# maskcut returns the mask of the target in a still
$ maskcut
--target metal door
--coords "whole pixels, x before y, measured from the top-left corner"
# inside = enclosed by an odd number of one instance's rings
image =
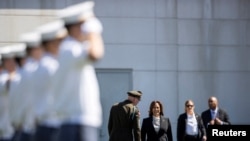
[[[101,128],[100,135],[100,141],[108,141],[109,137],[107,127],[110,109],[113,104],[124,100],[128,97],[127,96],[126,92],[132,89],[132,70],[130,69],[98,69],[96,70],[97,74],[97,77],[99,82],[100,88],[101,98],[103,113],[103,124]]]

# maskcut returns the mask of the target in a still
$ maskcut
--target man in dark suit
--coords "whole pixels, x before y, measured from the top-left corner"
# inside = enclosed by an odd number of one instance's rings
[[[229,117],[226,111],[220,108],[219,109],[218,102],[218,101],[216,97],[213,96],[208,99],[208,103],[209,109],[203,112],[202,113],[201,115],[205,128],[206,126],[207,134],[209,134],[208,130],[208,126],[211,125],[229,125],[231,124],[229,120]]]
[[[122,102],[115,104],[111,107],[109,120],[108,123],[109,141],[140,141],[141,139],[140,132],[140,125],[139,121],[140,117],[139,111],[136,106],[139,102],[142,95],[142,91],[129,91],[128,93],[127,91],[128,97],[128,99]]]

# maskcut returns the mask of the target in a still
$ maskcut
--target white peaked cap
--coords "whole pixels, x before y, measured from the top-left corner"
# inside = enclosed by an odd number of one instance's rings
[[[18,57],[25,56],[26,45],[23,43],[18,43],[16,44],[12,44],[7,46],[1,47],[0,48],[0,53],[2,56],[2,58],[7,58]]]
[[[37,28],[37,29],[41,35],[41,40],[43,41],[47,41],[56,39],[65,37],[67,35],[67,31],[64,26],[64,22],[61,20],[55,20],[55,21],[48,23]]]
[[[35,31],[31,32],[25,33],[20,36],[20,41],[26,44],[27,46],[28,47],[33,48],[38,47],[41,43],[41,36],[38,31]]]
[[[74,24],[80,22],[81,22],[89,18],[94,16],[94,10],[93,12],[94,2],[92,1],[85,1],[85,2],[67,7],[64,9],[60,10],[57,14],[60,19],[64,20],[66,26],[67,25]]]

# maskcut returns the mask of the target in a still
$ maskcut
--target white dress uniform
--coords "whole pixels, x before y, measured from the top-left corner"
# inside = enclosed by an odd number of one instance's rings
[[[22,104],[26,99],[23,98],[24,88],[23,90],[22,83],[22,78],[23,69],[18,66],[17,64],[15,73],[10,82],[9,95],[9,111],[11,124],[14,125],[14,128],[22,126],[21,125],[21,117],[23,105]],[[25,57],[25,48],[26,48],[25,44],[19,44],[19,48],[21,49],[22,48],[24,49],[19,51],[21,52],[15,52],[15,56],[18,57]],[[14,47],[13,45],[11,48]],[[16,47],[18,47],[17,45]],[[22,98],[24,99],[21,99]]]
[[[102,123],[102,111],[100,102],[99,91],[99,87],[96,76],[94,68],[91,61],[88,58],[88,51],[87,53],[88,44],[87,42],[83,43],[77,41],[71,37],[67,37],[62,43],[61,45],[58,59],[60,64],[60,68],[58,72],[57,77],[62,79],[58,82],[64,82],[62,83],[57,83],[59,88],[56,97],[57,101],[56,110],[61,118],[65,121],[71,123],[75,123],[83,125],[87,125],[93,127],[99,127]]]
[[[8,92],[6,87],[6,83],[9,77],[9,73],[4,70],[3,70],[0,75],[0,139],[11,139],[13,137],[14,133],[14,129],[11,125],[9,114],[9,97]]]
[[[12,126],[12,122],[11,117],[13,117],[12,108],[11,109],[12,106],[18,104],[13,102],[17,94],[21,93],[19,86],[21,78],[20,71],[18,67],[16,65],[16,69],[10,81],[10,73],[5,70],[1,73],[0,78],[0,139],[6,139],[11,140],[14,136],[14,127]],[[23,53],[26,47],[24,44],[15,44],[7,46],[6,46],[2,48],[1,49],[0,53],[7,58],[13,58],[18,55],[23,55]],[[17,108],[18,110],[18,105]]]
[[[35,81],[33,73],[37,70],[39,61],[33,58],[27,54],[28,55],[25,62],[24,66],[22,68],[22,74],[21,72],[22,77],[20,86],[21,88],[22,94],[20,94],[19,98],[18,96],[19,102],[18,101],[15,103],[19,103],[20,108],[18,109],[21,114],[19,115],[21,116],[16,117],[16,121],[22,126],[22,132],[26,133],[27,134],[34,134],[35,128],[36,127],[35,123],[34,102],[34,95],[36,92],[34,89],[34,83]],[[20,37],[20,41],[26,44],[26,48],[31,49],[35,48],[39,48],[41,43],[41,38],[40,34],[36,31],[34,29],[34,31],[22,34]]]
[[[38,28],[38,30],[41,35],[41,41],[47,43],[43,44],[45,48],[43,56],[40,60],[39,65],[37,69],[34,73],[34,77],[36,80],[34,84],[35,91],[36,91],[34,100],[35,102],[35,114],[38,124],[35,135],[35,140],[40,141],[53,141],[56,137],[59,130],[60,125],[60,121],[58,119],[55,115],[53,110],[54,100],[54,90],[53,84],[56,79],[54,77],[59,65],[57,59],[57,53],[61,39],[63,39],[67,34],[63,21],[59,20],[54,21],[46,24]],[[54,48],[53,51],[50,51],[51,48]]]
[[[22,100],[26,100],[25,99],[21,99],[23,94],[23,90],[21,86],[22,73],[22,69],[17,69],[17,70],[14,77],[12,79],[10,83],[9,96],[9,106],[10,120],[14,127],[20,127],[21,125],[21,116],[23,107],[22,103],[21,105]]]
[[[37,69],[34,73],[34,77],[36,80],[34,83],[34,87],[36,92],[35,95],[35,107],[36,117],[39,123],[39,124],[43,124],[51,126],[55,126],[57,127],[59,126],[59,122],[55,119],[52,116],[53,113],[51,113],[53,108],[54,97],[53,92],[53,88],[52,86],[54,78],[54,74],[55,74],[59,65],[57,59],[53,56],[51,54],[45,53],[43,57],[41,59],[39,65]]]
[[[20,122],[22,125],[22,130],[27,133],[34,133],[35,129],[35,122],[34,103],[34,96],[36,92],[34,85],[34,82],[38,81],[34,78],[34,73],[38,68],[38,64],[40,63],[36,60],[30,57],[28,58],[27,58],[25,63],[22,69],[23,70],[22,74],[22,78],[21,85],[23,93],[20,98],[22,107],[21,112]]]

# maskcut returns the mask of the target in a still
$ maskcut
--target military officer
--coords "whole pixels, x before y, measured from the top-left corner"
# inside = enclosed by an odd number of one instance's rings
[[[109,136],[110,136],[109,141],[140,141],[141,139],[139,119],[140,121],[140,114],[138,109],[136,106],[139,102],[143,93],[140,91],[133,90],[128,92],[127,91],[128,96],[127,100],[124,101],[113,105],[111,108],[110,113],[108,124],[108,128]]]

